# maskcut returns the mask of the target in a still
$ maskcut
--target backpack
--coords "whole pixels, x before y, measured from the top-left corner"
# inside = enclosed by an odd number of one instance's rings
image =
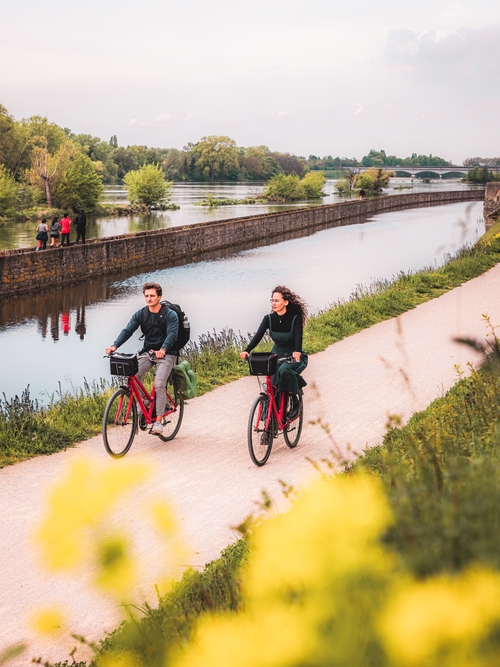
[[[166,330],[165,317],[167,309],[169,308],[177,314],[179,322],[178,333],[177,338],[173,346],[179,352],[187,343],[190,339],[190,324],[186,315],[179,305],[171,303],[168,301],[161,301],[161,308],[158,314],[160,319],[162,330],[166,335]],[[142,310],[141,332],[145,335],[149,314],[149,309],[146,305]]]

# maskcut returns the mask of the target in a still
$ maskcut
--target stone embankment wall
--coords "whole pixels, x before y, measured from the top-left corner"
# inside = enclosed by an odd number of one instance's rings
[[[486,186],[485,194],[484,207],[484,213],[485,217],[500,217],[500,182],[489,182]]]
[[[37,252],[33,248],[12,250],[0,252],[0,299],[17,294],[41,291],[55,285],[62,286],[99,276],[116,274],[126,271],[144,272],[148,269],[178,265],[224,255],[244,249],[266,245],[309,234],[320,229],[360,222],[372,215],[388,211],[426,206],[449,204],[464,201],[483,200],[484,189],[395,195],[292,210],[274,214],[252,216],[164,229],[92,240],[83,245],[72,245],[68,247]]]

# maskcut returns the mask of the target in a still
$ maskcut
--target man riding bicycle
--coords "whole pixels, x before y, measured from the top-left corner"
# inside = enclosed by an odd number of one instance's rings
[[[110,354],[128,340],[140,326],[144,335],[144,344],[138,355],[138,370],[137,377],[141,377],[155,365],[157,367],[154,383],[156,390],[156,421],[150,432],[154,435],[159,435],[163,434],[162,416],[165,412],[166,404],[166,395],[165,388],[175,363],[178,352],[175,348],[178,335],[179,321],[177,313],[170,308],[163,308],[164,314],[161,313],[162,309],[161,299],[162,293],[162,288],[158,283],[148,282],[143,285],[143,292],[147,305],[148,313],[141,309],[134,314],[127,325],[121,332],[113,344],[105,349],[106,354]],[[153,354],[156,359],[152,358]]]

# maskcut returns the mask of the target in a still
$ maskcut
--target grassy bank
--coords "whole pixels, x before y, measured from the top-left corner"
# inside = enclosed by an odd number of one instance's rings
[[[383,533],[379,545],[385,554],[383,572],[343,574],[342,595],[334,600],[331,623],[319,632],[315,629],[319,641],[324,643],[325,655],[307,664],[330,665],[369,664],[373,666],[416,664],[389,660],[379,637],[377,615],[392,594],[392,582],[398,592],[438,580],[435,602],[424,614],[432,618],[433,633],[439,622],[439,601],[446,577],[452,582],[463,573],[481,569],[500,576],[500,412],[500,367],[497,343],[497,358],[484,369],[460,381],[442,398],[435,401],[424,411],[415,415],[405,427],[389,429],[381,445],[370,450],[353,465],[346,467],[344,476],[354,479],[362,471],[379,480],[393,518]],[[137,619],[125,623],[103,641],[99,652],[125,653],[131,664],[152,667],[176,664],[179,651],[183,651],[197,632],[200,619],[224,614],[225,619],[248,615],[241,587],[248,588],[247,569],[255,555],[244,539],[223,551],[220,559],[211,563],[200,573],[189,571],[170,593],[160,599],[157,610],[146,605]],[[307,599],[302,585],[296,593],[290,583],[284,594],[289,610],[300,615]],[[497,625],[484,639],[479,656],[499,654],[500,638]],[[450,637],[445,650],[425,665],[471,664],[469,655],[462,662],[453,652],[448,663]],[[333,524],[341,522],[337,506],[325,507],[322,521]],[[329,609],[329,595],[340,594],[324,585],[321,592],[322,609]],[[327,537],[330,529],[324,523],[322,531]],[[472,644],[466,640],[468,650],[479,650]],[[286,665],[306,664],[288,659]],[[235,633],[241,632],[241,623],[235,625]],[[497,664],[478,660],[477,665]],[[418,610],[411,623],[418,624]],[[464,592],[463,609],[469,603]],[[353,660],[353,649],[360,654]],[[269,635],[261,640],[270,643]],[[285,558],[280,567],[287,567]],[[339,612],[345,617],[340,623]],[[332,662],[332,650],[337,652]],[[206,664],[217,664],[207,659]]]
[[[367,288],[359,287],[347,301],[339,301],[326,310],[310,318],[304,333],[304,349],[309,353],[321,351],[331,344],[381,321],[397,316],[424,302],[441,295],[459,285],[483,273],[500,261],[500,223],[498,223],[472,248],[462,250],[442,267],[409,274],[402,273],[391,281],[381,281]],[[100,385],[72,395],[55,396],[49,407],[43,410],[27,396],[11,401],[0,399],[0,466],[41,454],[50,454],[98,433],[107,396],[106,390]],[[247,338],[230,331],[208,333],[186,347],[182,356],[189,360],[198,377],[198,387],[201,394],[246,375],[249,371],[239,358],[239,351],[247,345]]]

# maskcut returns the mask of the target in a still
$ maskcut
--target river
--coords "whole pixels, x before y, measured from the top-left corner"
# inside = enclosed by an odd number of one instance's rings
[[[335,191],[333,180],[328,180],[324,189],[326,196],[319,200],[277,205],[237,205],[207,208],[195,205],[210,194],[217,198],[239,199],[255,195],[262,191],[264,184],[255,182],[214,184],[204,183],[174,183],[172,190],[172,202],[181,207],[177,211],[154,212],[144,215],[93,218],[89,217],[87,234],[87,238],[99,238],[134,232],[189,225],[195,223],[268,213],[318,204],[329,204],[343,200]],[[25,222],[19,223],[9,222],[0,224],[0,250],[27,247],[35,247],[36,222]],[[390,181],[386,194],[443,190],[469,189],[473,187],[459,181],[438,180],[423,184],[422,180],[397,178]],[[126,192],[122,186],[106,186],[103,201],[110,203],[127,203]],[[71,237],[74,241],[76,232]]]
[[[0,304],[0,344],[2,369],[0,391],[11,397],[20,393],[29,383],[32,395],[43,401],[61,385],[63,390],[82,385],[84,377],[90,381],[109,376],[107,359],[103,359],[103,348],[112,343],[133,312],[143,306],[141,286],[148,279],[163,284],[165,297],[182,305],[191,320],[193,338],[208,331],[230,327],[243,333],[254,332],[267,310],[271,289],[278,284],[285,284],[305,298],[312,313],[341,298],[348,298],[356,285],[366,285],[377,279],[391,278],[401,271],[417,270],[426,266],[442,264],[446,253],[452,253],[467,243],[473,243],[485,232],[481,201],[392,212],[368,217],[366,222],[323,230],[305,237],[233,254],[221,259],[190,264],[130,276],[103,278],[64,288],[58,285],[36,296],[18,297]],[[121,349],[125,351],[135,351],[140,345],[137,335]]]

